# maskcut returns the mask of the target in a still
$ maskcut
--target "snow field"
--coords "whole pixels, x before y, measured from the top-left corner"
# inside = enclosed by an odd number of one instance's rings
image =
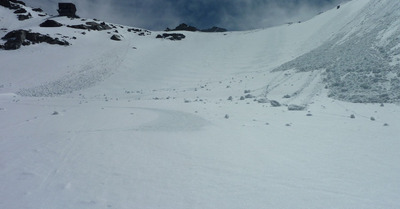
[[[329,90],[324,88],[327,68],[322,62],[348,66],[359,58],[347,57],[349,62],[333,60],[346,45],[338,46],[330,53],[315,53],[342,41],[359,53],[364,50],[354,36],[360,27],[368,29],[374,8],[390,10],[398,5],[390,1],[377,2],[354,0],[343,5],[341,9],[328,11],[307,22],[254,31],[208,34],[184,32],[187,38],[179,42],[154,39],[158,32],[142,37],[119,28],[122,42],[110,41],[108,31],[91,31],[84,35],[78,30],[65,28],[43,29],[25,21],[24,26],[43,33],[77,36],[68,47],[51,46],[44,44],[31,46],[8,52],[0,51],[0,60],[16,60],[4,64],[0,71],[0,180],[0,208],[16,209],[23,208],[157,208],[289,208],[399,208],[400,168],[398,164],[400,143],[398,137],[400,110],[398,104],[355,104],[328,98]],[[376,34],[381,45],[389,43],[385,49],[397,47],[392,38],[397,34],[388,28],[382,30],[362,31],[370,41]],[[306,106],[305,111],[288,111],[290,104]],[[80,24],[81,20],[59,19],[63,24]],[[273,108],[269,100],[277,100],[282,106]],[[356,27],[361,20],[367,21],[362,26]],[[350,36],[340,36],[346,31]],[[282,70],[273,70],[282,65]],[[10,20],[9,25],[18,23]]]

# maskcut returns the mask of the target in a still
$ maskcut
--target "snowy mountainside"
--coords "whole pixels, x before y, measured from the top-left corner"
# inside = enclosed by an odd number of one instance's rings
[[[354,21],[345,26],[333,39],[325,43],[321,46],[302,56],[281,66],[277,70],[295,69],[302,72],[311,71],[324,71],[325,77],[326,87],[330,89],[329,96],[337,99],[354,102],[365,103],[371,102],[375,103],[398,102],[400,97],[400,79],[399,44],[400,32],[399,28],[400,6],[396,1],[374,1],[369,3],[368,7],[356,17]]]
[[[323,13],[308,21],[259,30],[216,33],[173,31],[183,40],[171,40],[160,31],[153,31],[91,19],[50,16],[19,3],[11,3],[16,8],[24,8],[28,19],[19,20],[15,10],[0,6],[0,38],[13,31],[23,31],[16,37],[0,41],[0,45],[13,42],[20,48],[13,50],[0,49],[0,208],[14,209],[27,208],[61,208],[66,209],[109,208],[130,209],[245,208],[303,209],[338,208],[390,209],[400,208],[400,154],[399,150],[400,108],[398,104],[398,56],[399,2],[391,0],[353,0]],[[29,33],[49,37],[46,43],[23,37]],[[39,27],[42,23],[49,20],[58,22],[59,27]],[[53,39],[68,41],[68,45],[51,44]]]

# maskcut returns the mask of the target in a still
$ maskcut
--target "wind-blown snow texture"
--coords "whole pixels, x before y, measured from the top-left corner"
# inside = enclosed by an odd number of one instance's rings
[[[33,17],[19,22],[13,11],[0,6],[0,37],[14,30],[22,29],[69,41],[70,46],[59,46],[43,43],[26,46],[10,51],[0,50],[0,208],[12,209],[31,208],[52,208],[75,209],[100,208],[139,209],[236,208],[312,209],[329,208],[400,209],[400,142],[398,132],[400,128],[399,86],[400,42],[400,2],[391,0],[354,0],[323,13],[308,21],[260,30],[217,33],[182,32],[185,38],[179,41],[155,38],[160,32],[107,23],[112,30],[86,30],[66,27],[90,22],[103,23],[97,20],[47,16],[22,5]],[[56,28],[43,28],[38,26],[48,18],[64,25]],[[121,37],[120,41],[110,40],[113,35]]]
[[[277,68],[277,70],[295,69],[302,72],[315,70],[324,71],[326,77],[324,80],[330,90],[329,96],[337,99],[354,102],[363,103],[397,102],[400,98],[400,76],[399,49],[400,29],[398,25],[400,17],[400,4],[395,1],[375,1],[370,3],[363,13],[359,15],[351,22],[347,25],[331,40],[319,47],[304,55]]]

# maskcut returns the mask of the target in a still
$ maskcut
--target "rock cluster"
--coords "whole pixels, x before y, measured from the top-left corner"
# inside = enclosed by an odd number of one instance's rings
[[[97,30],[95,31],[109,30],[113,28],[104,22],[100,23],[92,22],[86,22],[85,24],[73,25],[68,25],[67,27],[78,29],[89,30]]]
[[[59,38],[53,38],[47,35],[44,35],[39,33],[35,33],[25,30],[15,30],[6,34],[2,39],[7,41],[4,45],[0,45],[0,48],[2,48],[6,50],[13,50],[18,49],[22,46],[39,43],[45,42],[45,43],[61,45],[69,45],[68,41],[62,40],[57,39]]]
[[[28,19],[32,18],[32,15],[25,10],[25,9],[20,6],[23,5],[25,6],[25,3],[21,1],[15,0],[0,0],[0,6],[2,6],[12,10],[16,10],[13,12],[18,15],[18,20],[22,21]]]
[[[203,29],[201,30],[196,28],[196,27],[188,25],[184,23],[181,24],[177,26],[177,27],[173,29],[168,28],[164,31],[189,31],[193,32],[197,31],[204,32],[224,32],[228,31],[226,29],[214,26],[214,27],[207,29]]]
[[[186,36],[182,34],[176,33],[163,33],[165,34],[160,35],[162,34],[157,35],[156,38],[160,38],[161,40],[161,38],[175,41],[176,40],[181,40],[185,38]]]

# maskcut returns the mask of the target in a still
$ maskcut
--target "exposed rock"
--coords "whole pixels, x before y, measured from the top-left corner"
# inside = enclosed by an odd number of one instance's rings
[[[8,0],[0,0],[0,6],[7,7],[5,8],[10,8],[11,6],[10,1]]]
[[[44,11],[40,8],[33,8],[32,10],[36,12],[42,12]]]
[[[104,22],[100,23],[92,22],[86,22],[86,24],[74,25],[68,25],[67,27],[78,29],[89,30],[95,30],[97,31],[108,30],[112,29],[112,27],[108,25]]]
[[[59,3],[58,6],[59,7],[57,11],[58,11],[60,17],[61,16],[66,16],[72,18],[79,18],[76,14],[77,9],[76,8],[75,4],[71,3]]]
[[[16,14],[20,14],[25,13],[28,11],[23,8],[20,8],[15,11],[13,12]]]
[[[56,21],[52,20],[47,20],[39,25],[41,26],[39,27],[59,27],[63,26],[62,24]]]
[[[90,26],[90,29],[95,30],[101,31],[102,30],[108,30],[112,29],[111,27],[104,22],[100,23],[92,22],[86,22],[86,24]]]
[[[53,38],[47,35],[45,35],[38,33],[34,33],[24,30],[16,30],[10,32],[5,35],[2,39],[7,41],[2,48],[6,50],[14,50],[19,49],[22,45],[26,46],[27,45],[45,42],[50,44],[65,45],[69,45],[68,41],[62,40],[62,41],[57,38]]]
[[[198,29],[196,27],[187,25],[188,24],[183,23],[179,25],[176,28],[171,30],[172,29],[167,28],[166,31],[190,31],[195,32],[193,31],[198,31]]]
[[[121,41],[121,36],[120,36],[116,34],[115,34],[109,39],[117,41]]]
[[[261,98],[257,100],[257,102],[263,104],[268,103],[268,99],[264,98]]]
[[[18,20],[21,21],[22,21],[32,18],[32,16],[29,12],[27,15],[18,15]]]
[[[291,111],[301,111],[306,109],[306,107],[301,105],[296,105],[292,104],[288,106],[288,110]]]
[[[6,34],[2,39],[8,41],[4,44],[3,48],[6,50],[13,50],[17,49],[21,47],[26,38],[26,31],[22,30],[16,30],[18,31],[13,31]]]
[[[255,98],[256,97],[251,94],[246,94],[245,97],[247,99]]]
[[[186,36],[182,34],[176,33],[165,33],[161,35],[160,34],[156,36],[156,38],[160,38],[172,40],[181,40],[185,38]]]
[[[278,101],[272,100],[271,99],[270,104],[274,107],[280,107],[281,105]]]

